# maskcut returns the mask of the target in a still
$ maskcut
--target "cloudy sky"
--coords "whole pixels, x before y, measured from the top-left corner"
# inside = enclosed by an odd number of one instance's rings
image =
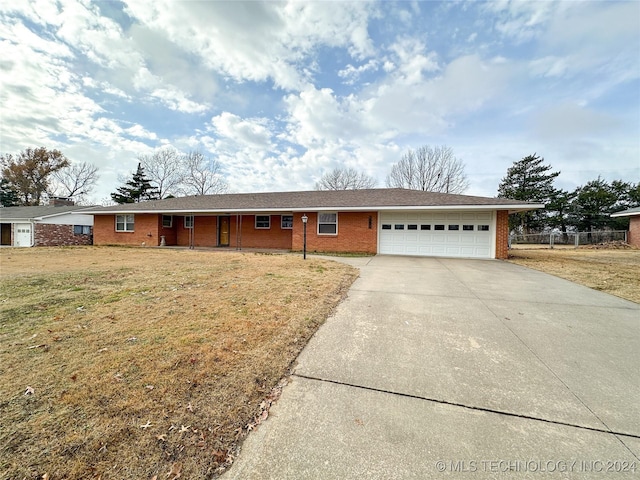
[[[359,1],[277,2],[138,0],[112,1],[65,0],[20,1],[0,0],[0,151],[11,154],[35,145],[60,149],[73,163],[86,161],[99,165],[101,177],[93,199],[100,202],[119,185],[117,177],[135,170],[137,156],[167,145],[184,152],[198,150],[221,161],[233,192],[308,190],[324,172],[338,166],[354,167],[376,177],[381,187],[392,164],[408,149],[424,145],[448,145],[466,165],[471,194],[495,196],[499,182],[513,162],[535,151],[561,173],[558,185],[569,190],[597,177],[640,181],[640,1],[624,1],[365,2]]]

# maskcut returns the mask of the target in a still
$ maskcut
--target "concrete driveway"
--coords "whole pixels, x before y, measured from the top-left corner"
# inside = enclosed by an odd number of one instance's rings
[[[539,272],[505,262],[378,256],[343,260],[360,267],[361,273],[345,300],[302,352],[291,380],[265,423],[247,437],[240,455],[224,479],[313,479],[506,478],[640,478],[640,305],[601,293]]]

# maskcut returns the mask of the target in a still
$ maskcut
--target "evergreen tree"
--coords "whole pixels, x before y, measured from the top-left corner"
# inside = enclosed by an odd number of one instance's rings
[[[498,197],[546,204],[550,203],[552,197],[556,191],[553,185],[554,180],[561,172],[551,172],[552,166],[543,164],[544,158],[534,154],[515,162],[507,171],[506,176],[502,179],[498,189]],[[543,230],[546,222],[546,209],[537,210],[512,214],[509,219],[510,229],[519,231],[526,234]]]
[[[630,188],[629,184],[623,185],[623,182],[617,182],[614,188],[598,176],[598,179],[590,181],[583,186],[577,188],[574,193],[575,197],[572,203],[571,221],[577,227],[578,231],[586,231],[601,230],[607,228],[625,228],[623,224],[628,221],[628,217],[622,220],[611,218],[609,214],[625,209],[624,197]],[[616,187],[624,189],[621,191],[616,191]]]
[[[0,206],[5,207],[17,206],[21,203],[18,195],[16,191],[12,186],[6,179],[2,178],[0,181]]]
[[[547,225],[553,228],[559,228],[563,235],[563,239],[566,243],[568,239],[567,229],[571,225],[570,218],[572,210],[572,204],[575,194],[562,190],[554,190],[546,206],[546,209],[548,213]]]
[[[112,199],[118,204],[137,203],[148,200],[155,200],[160,198],[158,190],[154,189],[151,184],[149,179],[145,177],[144,170],[141,163],[139,162],[136,173],[133,174],[132,179],[126,182],[124,186],[117,188],[117,192],[111,194]]]

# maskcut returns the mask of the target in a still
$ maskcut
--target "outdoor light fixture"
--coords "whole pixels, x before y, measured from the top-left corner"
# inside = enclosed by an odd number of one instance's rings
[[[308,218],[305,213],[301,218],[303,223],[303,259],[306,260],[306,246],[307,230],[307,226]]]

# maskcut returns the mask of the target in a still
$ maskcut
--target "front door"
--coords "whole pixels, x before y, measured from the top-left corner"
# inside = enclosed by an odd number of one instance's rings
[[[11,238],[11,224],[9,223],[2,223],[0,227],[1,231],[0,238],[0,245],[3,245],[8,246],[12,245]]]
[[[230,228],[230,217],[226,216],[219,216],[218,234],[219,238],[218,239],[218,246],[229,246],[229,242],[230,234],[229,236]]]

